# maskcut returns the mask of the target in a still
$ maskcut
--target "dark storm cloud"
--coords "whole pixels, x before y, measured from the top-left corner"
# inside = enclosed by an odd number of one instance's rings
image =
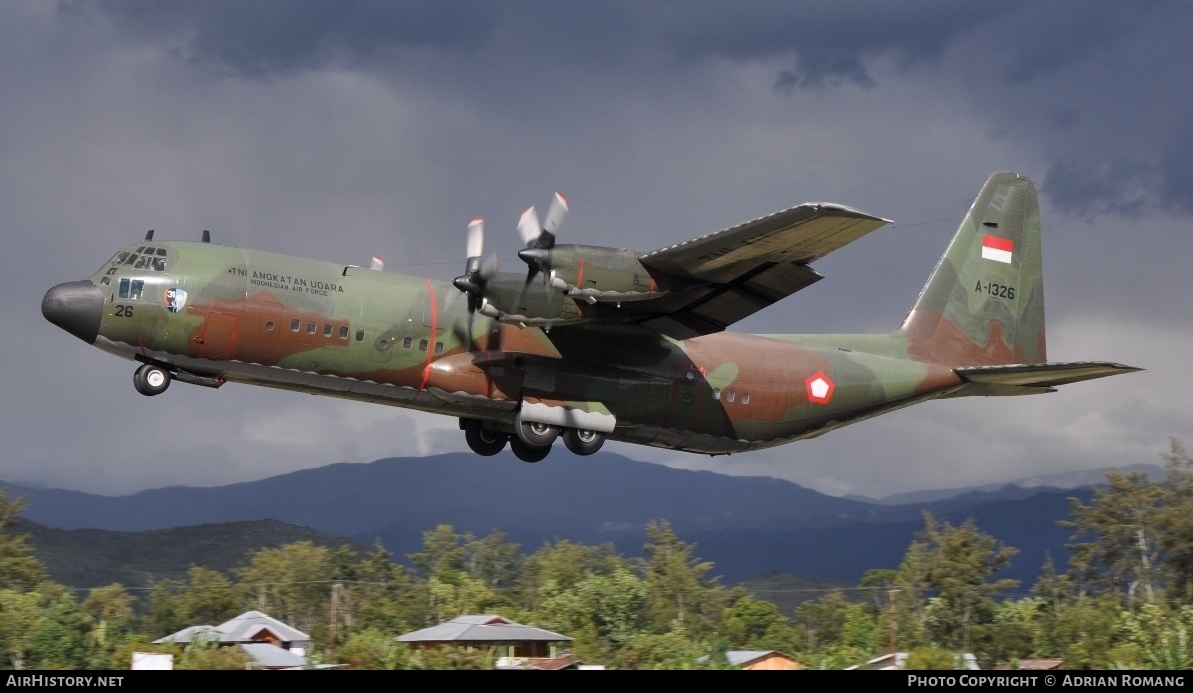
[[[849,83],[865,87],[875,84],[864,63],[875,56],[890,55],[904,68],[938,59],[957,34],[993,17],[1012,13],[1024,3],[1008,2],[988,3],[976,2],[954,3],[924,2],[879,3],[800,2],[724,2],[680,3],[672,5],[670,15],[658,20],[675,53],[687,59],[718,57],[741,61],[768,60],[776,56],[793,60],[792,66],[778,71],[774,86],[783,91],[798,87],[834,86]]]
[[[66,2],[62,7],[64,14],[100,14],[117,24],[127,36],[140,42],[183,42],[180,57],[245,78],[266,78],[334,66],[364,68],[389,60],[388,53],[397,46],[467,50],[487,40],[502,15],[495,3],[476,0],[463,5],[435,0],[404,0],[398,3],[381,0],[306,0],[298,3],[284,0],[209,0],[165,3],[152,0],[102,0],[98,2]]]
[[[1172,54],[1173,42],[1155,39],[1157,34],[1186,34],[1193,29],[1193,4],[1170,2],[1017,2],[748,2],[457,3],[421,2],[226,0],[174,3],[139,0],[103,0],[97,3],[70,2],[62,6],[64,14],[105,16],[132,40],[173,46],[175,55],[201,68],[246,79],[268,79],[334,67],[401,75],[404,82],[438,83],[437,90],[481,90],[493,110],[520,108],[541,127],[555,127],[536,100],[541,89],[551,90],[547,99],[602,102],[587,77],[598,69],[615,76],[618,89],[649,90],[684,71],[697,71],[715,61],[769,66],[776,91],[787,94],[809,89],[875,86],[874,60],[890,61],[900,72],[922,69],[938,75],[946,66],[978,107],[989,112],[992,130],[1023,138],[1025,119],[1033,121],[1050,159],[1040,189],[1061,208],[1079,218],[1102,213],[1129,215],[1161,211],[1188,215],[1193,209],[1193,144],[1184,124],[1193,113],[1193,83],[1174,72],[1185,56]],[[469,64],[448,72],[410,56],[418,48],[438,49],[448,62],[466,55]],[[1090,64],[1099,65],[1106,81],[1072,79],[1070,73]],[[1119,52],[1146,56],[1141,62],[1105,60]],[[1136,121],[1135,129],[1115,130],[1113,121]],[[1161,112],[1179,111],[1187,117],[1166,121]],[[1165,101],[1163,109],[1153,108],[1148,99]]]

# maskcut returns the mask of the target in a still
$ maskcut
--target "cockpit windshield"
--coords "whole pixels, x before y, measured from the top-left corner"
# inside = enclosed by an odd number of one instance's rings
[[[136,269],[145,269],[162,272],[166,271],[167,257],[167,252],[165,248],[145,247],[138,247],[135,252],[121,251],[110,260],[111,265],[128,265]]]

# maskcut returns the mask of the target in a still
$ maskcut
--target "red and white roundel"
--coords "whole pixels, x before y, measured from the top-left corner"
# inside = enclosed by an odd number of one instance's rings
[[[818,372],[806,378],[805,382],[807,395],[810,402],[823,405],[828,404],[832,397],[836,386],[834,382],[823,372]]]

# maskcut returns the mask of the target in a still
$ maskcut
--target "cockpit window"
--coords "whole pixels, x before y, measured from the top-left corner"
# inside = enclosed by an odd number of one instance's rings
[[[120,299],[140,300],[144,289],[144,280],[131,280],[128,278],[121,278],[119,285],[118,294]]]
[[[148,269],[153,271],[162,272],[166,271],[167,259],[167,249],[154,247],[140,247],[134,252],[122,251],[112,258],[111,263],[119,265],[121,264],[131,266],[135,269]]]

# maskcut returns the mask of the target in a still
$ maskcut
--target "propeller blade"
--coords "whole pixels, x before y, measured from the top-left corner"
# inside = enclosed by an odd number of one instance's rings
[[[478,271],[480,279],[486,282],[496,275],[500,270],[500,264],[495,252],[483,261]]]
[[[559,228],[569,211],[569,207],[567,199],[562,192],[556,191],[549,208],[541,231],[546,236],[540,239],[539,247],[551,248],[554,244],[554,240]]]
[[[467,258],[480,258],[483,253],[483,243],[484,223],[483,218],[475,218],[468,224],[467,249]]]
[[[538,238],[541,232],[542,228],[539,223],[538,217],[534,207],[532,205],[523,212],[517,226],[517,229],[522,240],[529,246]]]
[[[382,259],[378,256],[374,256],[371,258],[370,269],[373,270],[380,271],[384,269],[384,263]]]

